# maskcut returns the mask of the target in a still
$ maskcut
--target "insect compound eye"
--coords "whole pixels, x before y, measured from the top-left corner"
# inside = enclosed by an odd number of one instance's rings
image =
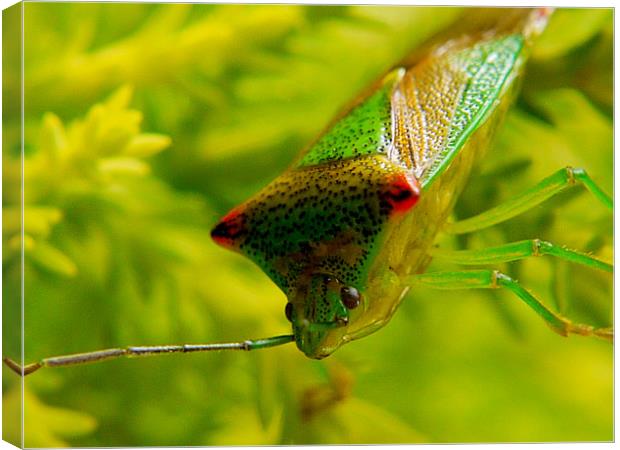
[[[359,306],[360,302],[360,294],[358,290],[353,287],[348,287],[346,286],[341,288],[341,298],[344,305],[347,309],[354,309]]]
[[[325,285],[327,285],[335,281],[336,281],[332,276],[328,275],[323,275],[323,281]]]
[[[288,321],[291,322],[292,322],[293,309],[293,304],[289,302],[288,302],[285,307],[285,315]]]

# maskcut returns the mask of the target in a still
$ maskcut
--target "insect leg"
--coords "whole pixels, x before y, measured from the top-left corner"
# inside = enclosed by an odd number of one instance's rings
[[[535,256],[550,255],[575,263],[584,265],[592,268],[609,272],[613,272],[613,265],[602,261],[593,257],[579,252],[555,245],[549,242],[538,239],[526,240],[478,250],[458,250],[458,251],[435,249],[431,250],[431,255],[436,258],[447,260],[460,264],[467,265],[490,264],[508,262]]]
[[[263,339],[247,340],[241,342],[206,344],[196,344],[153,346],[135,346],[123,348],[108,349],[84,353],[66,355],[46,358],[40,361],[22,366],[9,358],[3,358],[4,363],[16,373],[23,376],[30,374],[43,367],[57,367],[81,364],[86,364],[126,357],[137,357],[154,356],[163,354],[231,350],[242,350],[249,351],[282,345],[294,341],[294,335],[283,335]]]
[[[507,220],[533,208],[551,197],[571,187],[578,185],[583,185],[604,205],[608,208],[613,208],[613,201],[590,177],[584,169],[567,167],[546,178],[532,188],[498,206],[470,218],[447,224],[443,231],[455,234],[461,234],[483,229]]]
[[[419,284],[438,289],[491,289],[506,288],[516,295],[535,311],[554,331],[564,336],[575,334],[587,336],[595,336],[609,340],[613,340],[613,328],[597,328],[587,325],[573,323],[568,319],[552,311],[537,299],[517,282],[508,276],[496,270],[468,270],[470,271],[438,272],[409,276],[404,279],[404,285]]]

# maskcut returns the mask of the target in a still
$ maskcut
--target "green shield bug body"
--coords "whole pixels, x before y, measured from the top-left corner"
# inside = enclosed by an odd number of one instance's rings
[[[370,94],[360,100],[310,147],[289,170],[253,198],[224,217],[211,233],[217,242],[240,252],[254,260],[288,296],[287,315],[292,322],[297,346],[309,357],[319,358],[329,355],[342,344],[369,334],[387,323],[410,286],[416,282],[415,275],[424,272],[436,234],[443,228],[475,162],[480,159],[511,100],[531,41],[545,26],[549,10],[513,11],[484,32],[463,34],[456,32],[453,39],[430,46],[384,77]],[[548,321],[561,333],[588,332],[581,328],[573,330],[564,319],[549,315]],[[445,284],[466,284],[471,273],[456,274]],[[497,274],[479,273],[481,285],[498,283]],[[352,307],[346,307],[350,292],[355,292]]]
[[[344,344],[374,332],[389,321],[407,291],[418,284],[443,289],[506,288],[520,298],[561,335],[578,334],[612,338],[612,330],[576,324],[547,308],[513,279],[497,270],[472,270],[424,273],[432,258],[441,258],[461,264],[494,264],[545,254],[606,271],[613,271],[611,265],[587,255],[535,239],[480,250],[440,251],[432,247],[439,231],[460,234],[479,230],[516,216],[571,186],[582,184],[605,205],[612,208],[612,201],[582,169],[564,168],[522,194],[478,216],[451,224],[448,219],[474,165],[482,159],[496,129],[514,98],[531,43],[543,30],[552,11],[542,8],[483,13],[431,41],[383,77],[339,116],[287,171],[246,202],[230,211],[211,231],[215,241],[254,260],[288,297],[285,312],[294,334],[233,343],[122,348],[49,358],[23,367],[6,357],[3,361],[22,376],[43,367],[71,365],[121,357],[218,350],[252,350],[293,342],[310,358],[324,358]]]

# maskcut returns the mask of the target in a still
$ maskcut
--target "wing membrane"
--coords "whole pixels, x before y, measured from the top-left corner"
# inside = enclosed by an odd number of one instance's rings
[[[523,36],[515,34],[469,44],[465,42],[453,42],[450,47],[440,48],[408,70],[393,93],[392,99],[394,131],[394,140],[389,155],[413,170],[417,178],[426,186],[445,169],[466,140],[493,110],[503,89],[510,83],[517,73],[519,59],[523,46]]]

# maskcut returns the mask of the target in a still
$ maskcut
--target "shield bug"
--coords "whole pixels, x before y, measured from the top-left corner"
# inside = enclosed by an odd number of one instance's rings
[[[610,272],[613,266],[591,256],[538,239],[515,242],[480,250],[440,251],[432,248],[438,233],[466,234],[498,224],[537,206],[554,195],[581,184],[605,206],[612,209],[612,201],[581,168],[566,167],[496,207],[463,221],[449,222],[449,218],[475,164],[484,158],[493,136],[514,98],[533,40],[543,31],[551,12],[548,8],[505,10],[500,14],[480,14],[428,42],[378,81],[333,122],[284,173],[243,204],[233,209],[214,226],[211,235],[218,244],[249,257],[278,285],[288,298],[284,311],[292,326],[292,334],[232,343],[120,348],[49,358],[23,367],[6,357],[4,363],[23,376],[43,367],[64,366],[124,357],[219,350],[253,350],[294,342],[307,357],[324,358],[346,343],[376,331],[389,321],[407,292],[418,284],[441,289],[486,289],[505,288],[532,308],[551,328],[562,335],[575,334],[612,338],[613,330],[577,324],[552,311],[508,275],[493,269],[466,270],[425,273],[433,256],[465,265],[495,264],[546,254],[571,262]]]

